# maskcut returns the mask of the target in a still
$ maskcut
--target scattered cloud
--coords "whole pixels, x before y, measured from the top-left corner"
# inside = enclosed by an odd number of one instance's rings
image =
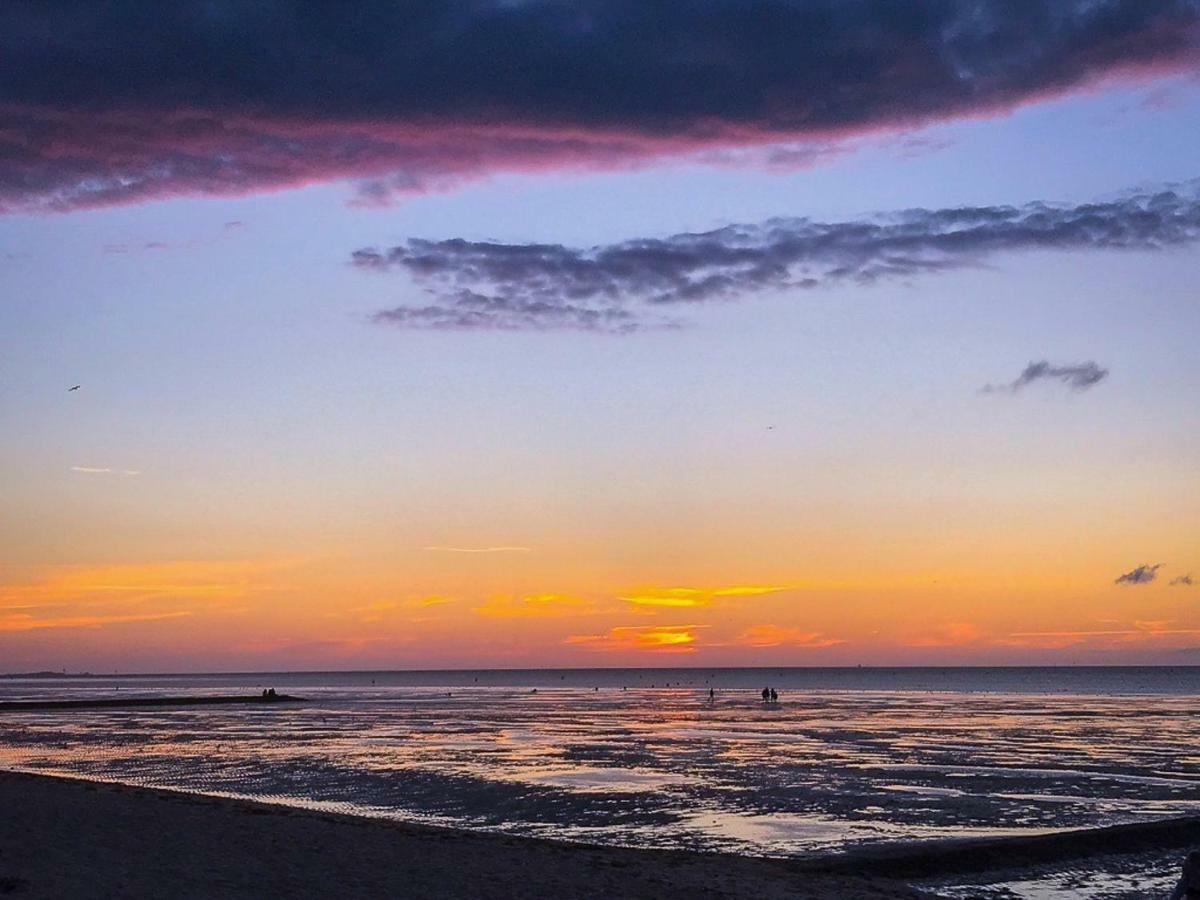
[[[424,551],[439,552],[468,553],[492,553],[515,552],[531,552],[531,548],[522,546],[494,546],[474,548],[464,547],[442,546],[427,546],[422,548]]]
[[[1148,565],[1144,564],[1137,567],[1130,571],[1120,575],[1114,580],[1114,584],[1123,585],[1123,584],[1134,585],[1146,584],[1156,580],[1157,572],[1164,564],[1160,564]]]
[[[181,1],[153,8],[135,0],[115,0],[81,14],[77,6],[0,4],[0,211],[69,210],[179,196],[234,196],[344,179],[360,179],[362,203],[386,202],[396,195],[442,189],[495,172],[612,168],[762,148],[779,165],[809,165],[829,146],[952,120],[1007,113],[1015,107],[1117,81],[1145,80],[1194,71],[1200,7],[1196,0],[1059,0],[1023,5],[1018,16],[1004,0],[932,4],[921,0],[693,1],[667,5],[621,0],[578,0],[568,3],[455,0],[417,6],[367,0],[349,17],[341,8]]]
[[[486,241],[413,239],[387,249],[365,248],[352,253],[352,262],[361,269],[379,272],[397,270],[426,286],[433,302],[379,311],[375,322],[409,328],[525,330],[573,329],[619,334],[683,324],[663,311],[703,302],[728,301],[769,290],[801,291],[845,283],[870,284],[974,266],[999,253],[1035,250],[1153,250],[1200,241],[1200,181],[1100,202],[1065,206],[1036,202],[1023,205],[904,210],[851,221],[820,222],[805,218],[778,218],[755,224],[736,224],[705,232],[632,240],[582,249],[551,243],[518,244]],[[1081,390],[1099,381],[1107,373],[1093,363],[1061,367],[1036,362],[1005,390],[1016,390],[1040,378],[1058,378]]]
[[[997,385],[987,385],[982,389],[986,393],[1006,392],[1014,394],[1037,381],[1048,380],[1060,381],[1076,391],[1084,391],[1096,385],[1108,375],[1108,370],[1091,361],[1072,365],[1055,366],[1044,360],[1029,363],[1017,378],[1010,383]]]
[[[799,628],[778,626],[773,623],[749,627],[738,636],[736,643],[747,646],[761,648],[784,646],[816,648],[823,648],[843,644],[844,641],[831,638],[819,632],[806,631]]]
[[[1195,581],[1192,575],[1190,573],[1174,577],[1169,583],[1169,586],[1185,586],[1189,587],[1194,585]]]
[[[622,595],[619,599],[638,606],[686,607],[697,607],[708,606],[719,600],[737,597],[757,596],[788,590],[790,586],[735,586],[720,588],[648,587],[634,589]]]
[[[642,650],[673,653],[694,653],[694,645],[697,639],[696,632],[708,626],[700,625],[660,625],[656,626],[623,626],[612,628],[605,634],[572,635],[566,639],[565,643],[585,646],[600,651]]]
[[[85,474],[117,475],[126,476],[136,476],[141,474],[140,470],[120,469],[108,467],[78,466],[71,466],[70,469],[75,472]]]

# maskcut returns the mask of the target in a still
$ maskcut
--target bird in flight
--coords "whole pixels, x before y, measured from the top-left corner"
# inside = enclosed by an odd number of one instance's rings
[[[68,392],[71,392],[76,391],[80,389],[81,385],[77,384],[69,388],[68,387]]]

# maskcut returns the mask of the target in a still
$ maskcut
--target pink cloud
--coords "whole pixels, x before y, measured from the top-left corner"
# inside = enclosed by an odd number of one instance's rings
[[[223,7],[181,0],[146,14],[144,4],[116,0],[86,15],[49,6],[0,6],[0,212],[71,210],[182,196],[234,196],[350,179],[361,182],[360,204],[384,203],[407,193],[446,189],[493,173],[626,168],[677,160],[788,168],[816,165],[863,140],[956,119],[1003,114],[1019,106],[1119,82],[1196,71],[1200,10],[1194,0],[1054,0],[1014,17],[1003,0],[933,5],[915,0],[812,0],[804,4],[682,1],[667,13],[652,5],[591,2],[555,4],[452,0],[415,9],[382,0],[365,0],[352,18],[335,6],[320,11],[282,5],[267,16],[251,4]]]

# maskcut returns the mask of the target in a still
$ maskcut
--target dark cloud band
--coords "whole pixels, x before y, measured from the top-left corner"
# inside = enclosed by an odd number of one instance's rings
[[[984,386],[983,391],[989,393],[1000,392],[1017,393],[1035,382],[1049,380],[1057,380],[1078,391],[1086,390],[1096,385],[1108,375],[1108,371],[1092,361],[1071,365],[1055,366],[1044,360],[1029,363],[1015,380],[1006,384]]]
[[[865,284],[975,265],[998,253],[1031,250],[1157,249],[1200,240],[1200,197],[1195,184],[1176,189],[1136,194],[1109,202],[1067,206],[1032,203],[1027,205],[910,210],[861,220],[827,223],[801,218],[774,219],[760,224],[733,225],[705,233],[686,233],[659,239],[640,239],[583,249],[554,244],[513,244],[455,239],[436,241],[414,239],[389,249],[363,249],[352,254],[355,265],[370,270],[401,270],[427,287],[435,297],[433,303],[419,308],[400,307],[378,314],[381,321],[410,326],[461,328],[573,328],[625,332],[663,324],[664,309],[702,301],[730,300],[765,290],[802,290],[848,282]],[[1038,362],[1005,389],[1016,390],[1039,378],[1059,378],[1078,388],[1088,387],[1105,376],[1096,364],[1057,368]]]
[[[501,170],[628,165],[684,154],[799,142],[807,146],[770,156],[811,163],[814,143],[1002,110],[1115,78],[1144,77],[1196,68],[1200,29],[1200,0],[594,0],[364,0],[356,3],[219,0],[176,0],[170,3],[11,0],[0,5],[0,209],[67,209],[186,194],[230,195],[343,178],[367,179],[367,201]]]

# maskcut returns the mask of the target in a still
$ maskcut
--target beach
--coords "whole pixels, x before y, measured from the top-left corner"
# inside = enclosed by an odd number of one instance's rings
[[[0,770],[0,895],[22,898],[261,897],[325,898],[330,897],[483,898],[780,898],[838,900],[1043,897],[1056,898],[1097,895],[1119,898],[1166,896],[1186,847],[1200,839],[1200,818],[1024,838],[925,842],[789,859],[773,859],[729,853],[611,847],[430,826],[254,801]]]
[[[723,854],[600,847],[423,826],[255,802],[20,773],[0,772],[0,887],[0,893],[22,898],[209,897],[285,897],[527,898],[844,898],[916,898],[932,896],[882,877],[800,872],[782,861]]]
[[[696,897],[941,897],[953,900],[1136,900],[1168,895],[1186,851],[1200,845],[1200,758],[1179,751],[1200,738],[1194,707],[1199,672],[1176,673],[1166,692],[1163,673],[1113,673],[1093,678],[1092,693],[1051,693],[1063,681],[1053,672],[904,673],[906,690],[884,690],[893,673],[645,670],[602,672],[293,673],[0,680],[0,809],[21,811],[0,823],[0,885],[26,896],[159,896],[167,883],[181,896]],[[782,688],[779,702],[764,704],[751,686],[770,678]]]

